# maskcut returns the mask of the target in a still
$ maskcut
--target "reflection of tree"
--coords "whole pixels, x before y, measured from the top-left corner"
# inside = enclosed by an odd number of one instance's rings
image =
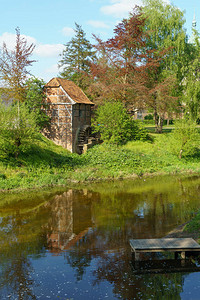
[[[39,210],[33,210],[28,213],[21,214],[20,210],[14,211],[12,215],[3,218],[0,224],[0,233],[3,233],[0,238],[1,245],[0,252],[1,269],[0,270],[0,287],[2,288],[2,292],[6,295],[11,295],[17,299],[21,300],[28,299],[36,299],[33,288],[35,284],[31,278],[31,275],[34,271],[31,265],[31,262],[28,256],[37,254],[38,257],[44,253],[45,236],[43,227],[48,216],[47,210],[43,207]],[[1,299],[4,299],[4,295],[0,294]]]
[[[117,297],[119,296],[124,299],[165,299],[169,294],[170,299],[179,299],[183,284],[184,275],[176,273],[172,274],[152,275],[143,275],[145,276],[134,275],[131,268],[131,262],[130,247],[128,243],[129,238],[138,238],[159,237],[163,236],[178,223],[183,222],[190,216],[190,211],[188,203],[183,199],[179,198],[175,203],[171,203],[170,194],[154,191],[146,192],[141,189],[141,193],[123,193],[117,192],[99,194],[95,201],[91,202],[91,217],[95,224],[95,229],[92,229],[65,254],[67,261],[76,272],[77,280],[81,280],[83,276],[93,260],[98,264],[97,269],[93,271],[94,285],[106,280],[113,285],[113,292]],[[177,189],[176,197],[180,196],[180,190]],[[190,206],[197,206],[197,202]]]
[[[144,183],[134,190],[124,184],[126,188],[123,192],[119,190],[117,184],[112,190],[112,183],[106,184],[111,190],[98,192],[91,192],[86,189],[82,190],[69,190],[52,198],[41,205],[37,199],[37,208],[32,209],[30,204],[29,209],[25,210],[21,205],[19,210],[16,205],[13,211],[11,211],[12,205],[7,206],[0,220],[0,259],[2,267],[0,267],[0,284],[3,293],[11,293],[20,299],[35,299],[34,290],[35,283],[31,278],[32,271],[30,254],[38,257],[46,252],[46,248],[53,252],[60,253],[65,257],[66,261],[73,269],[77,280],[83,279],[87,271],[91,271],[91,279],[94,285],[106,281],[112,285],[114,296],[126,299],[162,299],[166,296],[171,299],[178,299],[183,285],[184,275],[176,274],[154,275],[134,275],[132,271],[130,247],[128,242],[130,238],[137,238],[160,237],[165,235],[178,224],[185,222],[190,217],[190,213],[198,207],[199,185],[193,189],[183,180],[181,187],[179,182],[173,183],[173,190],[162,192],[159,186]],[[0,299],[5,295],[0,293]],[[121,188],[124,183],[120,182]]]
[[[33,280],[31,278],[31,274],[33,271],[33,269],[29,260],[27,257],[24,257],[17,253],[17,257],[4,266],[2,272],[0,281],[1,285],[6,287],[6,294],[9,295],[15,295],[16,299],[22,300],[27,299],[36,299],[36,297],[33,290],[34,284]]]
[[[98,284],[98,282],[106,280],[110,282],[114,286],[113,293],[123,299],[175,299],[180,299],[180,295],[184,281],[184,274],[175,273],[155,275],[154,274],[142,275],[136,275],[132,272],[131,265],[130,256],[126,252],[121,254],[119,253],[114,256],[105,257],[99,261],[99,265],[94,274],[96,278],[93,284]]]

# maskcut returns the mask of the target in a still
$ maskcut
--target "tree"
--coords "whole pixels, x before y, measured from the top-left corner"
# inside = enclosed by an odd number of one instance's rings
[[[165,56],[160,65],[160,70],[159,75],[163,75],[165,78],[167,74],[166,71],[174,71],[179,81],[182,80],[183,76],[181,69],[182,69],[183,64],[187,63],[188,57],[186,56],[187,52],[187,38],[186,33],[184,27],[183,27],[185,23],[184,14],[180,9],[170,4],[167,4],[161,0],[143,0],[144,6],[142,9],[142,11],[146,19],[145,24],[145,29],[150,37],[148,40],[147,47],[154,50],[161,51],[164,49],[168,49],[167,55]]]
[[[199,35],[197,31],[196,30],[193,34],[194,40],[194,44],[191,44],[190,47],[193,48],[193,58],[189,64],[184,67],[184,73],[186,74],[182,83],[183,88],[184,92],[184,95],[183,100],[184,98],[185,113],[194,121],[198,121],[196,120],[200,118],[200,48]]]
[[[114,28],[114,37],[109,39],[105,43],[98,37],[94,36],[97,42],[96,46],[98,57],[98,61],[93,63],[91,67],[94,82],[91,86],[91,94],[94,93],[99,102],[105,99],[112,99],[123,102],[126,107],[133,110],[139,106],[143,106],[144,102],[144,93],[146,77],[147,74],[145,73],[146,65],[151,63],[148,59],[147,53],[145,49],[145,44],[146,34],[143,29],[144,24],[144,20],[141,15],[140,9],[137,6],[133,11],[129,19],[125,19]]]
[[[158,131],[162,131],[162,126],[164,115],[166,111],[170,112],[177,102],[177,98],[173,95],[174,87],[177,83],[175,76],[172,72],[164,72],[159,76],[161,71],[163,62],[167,58],[169,50],[162,47],[156,48],[150,47],[151,43],[151,36],[148,30],[146,30],[146,17],[140,8],[136,7],[128,19],[124,19],[114,30],[115,36],[111,39],[105,42],[97,38],[97,48],[100,58],[97,63],[92,64],[92,72],[94,79],[94,84],[91,85],[91,90],[100,100],[105,99],[114,99],[123,102],[126,108],[132,111],[143,108],[150,108],[154,111],[157,128]]]
[[[62,59],[59,61],[59,67],[64,69],[59,73],[62,77],[73,81],[77,84],[82,87],[84,83],[85,76],[84,75],[89,73],[91,61],[95,58],[95,52],[91,49],[93,48],[90,42],[86,39],[86,35],[81,26],[75,23],[75,36],[66,44],[64,49],[61,55]]]
[[[147,41],[146,45],[149,50],[151,50],[154,56],[159,54],[160,58],[158,67],[150,71],[150,76],[151,80],[148,87],[150,96],[147,105],[154,109],[154,111],[156,126],[158,132],[162,132],[163,111],[168,112],[179,106],[178,100],[178,96],[182,96],[182,88],[181,83],[185,75],[183,71],[183,65],[187,65],[191,59],[190,54],[190,47],[187,43],[187,38],[186,33],[183,27],[185,22],[183,12],[177,7],[165,3],[161,0],[144,0],[144,7],[141,9],[146,19],[144,28],[150,37]],[[162,50],[165,53],[162,58]],[[165,109],[160,110],[161,107]],[[163,93],[163,87],[165,87]]]
[[[0,102],[0,151],[4,154],[13,156],[18,159],[20,152],[25,150],[30,146],[31,142],[36,141],[38,132],[35,119],[35,113],[29,113],[28,109],[24,103],[6,106],[6,105]]]
[[[25,102],[29,112],[34,112],[35,116],[36,125],[41,129],[48,125],[49,121],[49,117],[47,115],[43,109],[42,111],[42,105],[44,108],[45,103],[44,102],[45,96],[43,88],[44,88],[45,82],[42,80],[33,77],[33,78],[28,79],[25,86],[26,90],[25,91]]]
[[[25,83],[30,72],[28,69],[32,64],[36,60],[31,60],[30,58],[36,45],[30,44],[30,46],[25,38],[21,36],[19,28],[16,28],[16,44],[14,50],[9,50],[5,42],[3,43],[3,47],[1,52],[0,61],[0,78],[2,82],[6,88],[3,89],[3,93],[7,95],[8,97],[13,99],[16,101],[23,101],[25,96]]]
[[[99,106],[96,112],[96,117],[93,121],[93,125],[95,132],[99,132],[103,141],[115,144],[123,144],[130,140],[140,139],[144,139],[148,136],[145,130],[137,126],[136,122],[132,120],[130,116],[127,113],[121,102],[107,102]]]

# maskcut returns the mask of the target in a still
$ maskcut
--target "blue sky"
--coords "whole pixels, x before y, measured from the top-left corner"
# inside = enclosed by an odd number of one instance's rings
[[[141,5],[141,0],[51,0],[1,0],[0,36],[0,47],[4,40],[11,50],[15,42],[15,28],[18,26],[22,35],[25,35],[28,41],[33,42],[36,46],[33,58],[37,60],[31,69],[32,74],[47,81],[58,75],[58,70],[57,65],[60,58],[59,55],[62,51],[63,45],[69,41],[74,34],[73,30],[75,22],[81,25],[86,34],[87,38],[92,41],[92,33],[99,35],[102,39],[106,39],[112,36],[113,29],[123,18],[127,16],[135,4]],[[197,24],[197,29],[200,29],[200,4],[199,0],[174,0],[173,2],[169,0],[164,1],[171,3],[185,11],[186,28],[189,35],[191,32],[191,25],[195,9]]]

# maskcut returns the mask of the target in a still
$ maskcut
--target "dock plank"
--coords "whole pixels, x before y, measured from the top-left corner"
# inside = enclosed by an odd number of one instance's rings
[[[146,252],[165,251],[169,250],[173,251],[200,251],[200,245],[195,241],[191,238],[163,238],[159,239],[130,239],[130,245],[133,251]]]

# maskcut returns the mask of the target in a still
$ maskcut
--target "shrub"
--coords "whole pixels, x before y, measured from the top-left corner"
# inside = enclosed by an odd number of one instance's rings
[[[18,157],[21,151],[23,151],[30,146],[30,143],[37,139],[38,132],[35,120],[35,115],[29,112],[25,104],[19,104],[7,106],[0,102],[0,152],[7,156],[13,156]]]
[[[29,112],[34,112],[35,116],[35,120],[38,127],[41,129],[47,126],[48,125],[50,120],[46,113],[41,108],[42,104],[45,105],[44,98],[45,100],[45,95],[43,90],[45,83],[44,81],[36,78],[30,78],[26,83],[26,97],[25,101],[26,105],[29,110]]]
[[[181,119],[183,120],[177,120],[174,122],[175,128],[169,135],[167,139],[166,147],[169,147],[171,152],[178,156],[181,160],[182,156],[194,155],[197,150],[199,146],[200,138],[200,136],[197,129],[196,128],[196,123],[186,119]]]
[[[145,139],[148,135],[144,128],[139,125],[133,120],[131,118],[127,113],[122,103],[118,102],[108,102],[103,105],[98,107],[96,114],[96,118],[93,122],[93,127],[95,132],[99,132],[103,141],[108,142],[114,144],[123,144],[130,140],[139,139]]]

